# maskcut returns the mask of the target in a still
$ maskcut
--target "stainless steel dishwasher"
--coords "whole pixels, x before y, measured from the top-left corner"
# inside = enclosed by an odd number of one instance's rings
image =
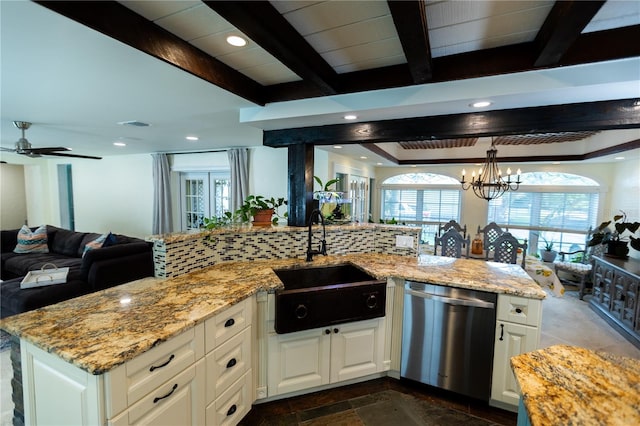
[[[403,331],[401,365],[401,377],[406,378],[486,401],[490,400],[496,314],[497,295],[492,293],[407,281],[405,286]]]

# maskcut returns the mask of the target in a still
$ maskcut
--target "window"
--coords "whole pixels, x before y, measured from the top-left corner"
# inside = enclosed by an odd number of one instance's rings
[[[181,226],[183,231],[200,228],[203,224],[204,217],[220,216],[226,211],[230,209],[229,199],[230,185],[230,178],[228,172],[194,173],[181,173]]]
[[[443,175],[428,173],[412,173],[392,177],[385,180],[382,185],[382,191],[381,220],[387,220],[394,219],[401,223],[422,225],[422,232],[421,241],[431,243],[434,239],[440,224],[452,220],[460,221],[461,193],[459,182],[455,179]]]
[[[519,239],[529,239],[529,253],[536,253],[544,247],[543,238],[554,243],[554,251],[572,251],[584,248],[585,236],[588,228],[596,225],[599,202],[599,185],[593,180],[580,176],[564,173],[537,172],[522,174],[523,183],[518,191],[505,193],[502,197],[489,201],[488,222],[494,221],[502,227],[507,228]]]

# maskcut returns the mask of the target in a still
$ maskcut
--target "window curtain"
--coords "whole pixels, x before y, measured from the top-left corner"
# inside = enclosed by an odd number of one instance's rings
[[[172,233],[172,224],[170,184],[170,168],[167,155],[163,153],[152,153],[153,165],[153,183],[154,187],[152,233],[156,234]]]
[[[227,151],[230,168],[230,180],[231,184],[230,189],[230,207],[231,211],[235,211],[241,206],[243,201],[248,195],[248,152],[246,148],[242,148],[240,149],[230,149]]]

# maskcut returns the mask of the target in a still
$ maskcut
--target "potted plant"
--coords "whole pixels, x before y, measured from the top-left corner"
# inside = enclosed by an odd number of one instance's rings
[[[543,249],[540,253],[543,262],[553,262],[555,259],[557,255],[557,251],[553,250],[554,243],[553,242],[548,240],[540,234],[540,238],[545,242],[544,251]]]
[[[284,205],[287,205],[287,201],[283,198],[268,198],[258,195],[249,195],[244,201],[240,208],[234,213],[237,215],[241,222],[250,222],[253,216],[253,225],[258,226],[263,226],[272,224],[275,225],[278,223],[280,216],[286,218],[288,214],[286,211],[282,216],[278,213],[278,208]]]
[[[640,238],[633,236],[640,227],[640,222],[628,222],[626,214],[623,210],[619,212],[622,214],[614,215],[613,220],[602,222],[596,229],[587,245],[592,246],[599,244],[607,244],[607,255],[617,257],[626,258],[629,250],[628,245],[635,249],[640,251]],[[608,227],[613,223],[614,229],[612,232]]]
[[[314,200],[317,200],[317,207],[325,219],[331,219],[336,211],[337,211],[340,216],[340,205],[343,193],[332,190],[331,186],[336,184],[339,182],[339,178],[328,180],[325,184],[318,176],[314,176],[314,180],[319,184],[320,190],[313,192]]]

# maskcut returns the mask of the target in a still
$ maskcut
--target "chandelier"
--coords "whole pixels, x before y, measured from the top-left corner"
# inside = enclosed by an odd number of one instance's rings
[[[462,176],[460,182],[464,191],[472,188],[476,196],[488,201],[500,197],[507,191],[514,191],[519,188],[521,171],[517,169],[517,176],[513,182],[511,179],[511,168],[507,169],[506,181],[503,177],[497,163],[497,151],[494,146],[494,142],[492,137],[491,149],[488,150],[484,165],[479,169],[477,177],[475,170],[472,174],[470,182],[465,180],[466,171],[462,169]]]

